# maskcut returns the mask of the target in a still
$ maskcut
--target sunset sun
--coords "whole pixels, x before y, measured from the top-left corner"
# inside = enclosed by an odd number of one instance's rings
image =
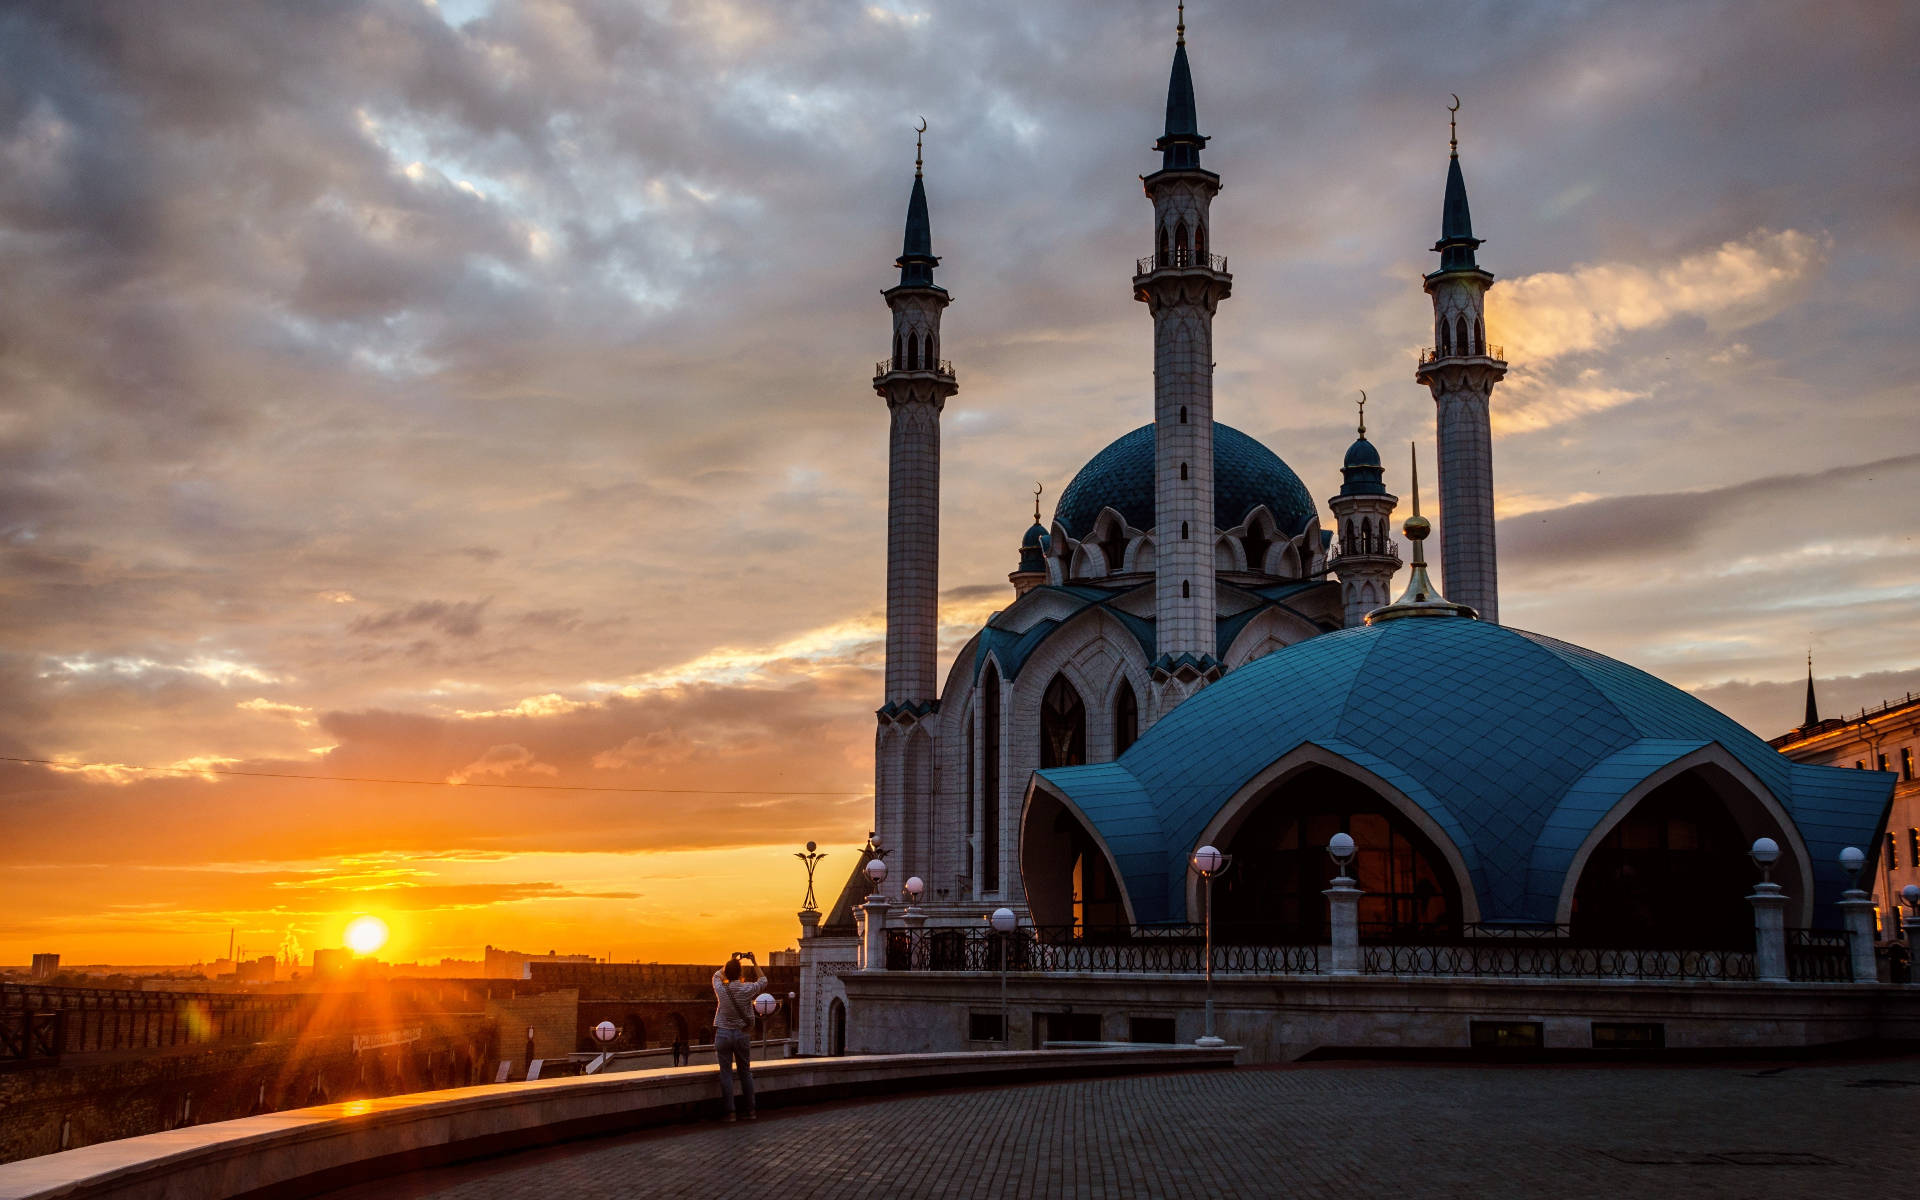
[[[371,916],[360,916],[350,922],[344,932],[345,943],[356,953],[363,955],[371,954],[381,948],[388,941],[389,929],[384,920]]]

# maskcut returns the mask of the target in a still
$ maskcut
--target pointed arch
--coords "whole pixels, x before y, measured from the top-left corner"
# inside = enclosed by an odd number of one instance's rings
[[[893,342],[893,359],[892,364],[895,369],[901,369],[904,365],[904,345],[902,333],[896,331]]]
[[[1123,674],[1118,683],[1111,708],[1113,716],[1113,753],[1116,758],[1125,752],[1139,737],[1139,707],[1137,695],[1130,681]]]
[[[980,886],[985,893],[997,893],[1000,886],[1000,814],[1001,686],[997,663],[989,659],[979,685],[979,709],[981,716],[981,768],[979,780],[980,848]]]
[[[1465,355],[1471,353],[1470,343],[1468,337],[1466,321],[1464,314],[1456,317],[1455,343],[1458,348],[1458,353]]]
[[[918,370],[920,365],[919,354],[919,341],[918,336],[910,332],[907,336],[907,356],[906,369],[911,370]]]
[[[1444,316],[1436,315],[1435,343],[1438,356],[1443,357],[1451,356],[1451,345],[1450,328]]]
[[[1176,222],[1174,230],[1174,246],[1175,264],[1179,266],[1187,265],[1190,251],[1189,234],[1184,218]]]
[[[1488,353],[1483,319],[1476,317],[1474,329],[1476,352],[1482,354]]]
[[[1041,699],[1039,764],[1041,769],[1082,765],[1087,761],[1087,716],[1086,707],[1078,691],[1064,673],[1057,673],[1048,684]]]
[[[1194,237],[1194,256],[1197,264],[1204,265],[1206,261],[1207,247],[1206,229],[1204,221],[1198,221],[1195,226]]]

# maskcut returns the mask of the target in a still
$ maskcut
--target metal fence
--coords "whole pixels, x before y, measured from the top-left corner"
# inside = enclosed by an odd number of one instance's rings
[[[1786,934],[1787,965],[1789,979],[1798,982],[1852,982],[1851,949],[1847,934],[1839,931],[1804,929],[1787,929]]]
[[[886,961],[889,970],[901,970],[1185,974],[1202,974],[1206,968],[1205,928],[1195,925],[1119,927],[1025,926],[1005,935],[986,929],[941,928],[886,931]],[[1213,949],[1214,973],[1318,974],[1319,947],[1217,936]]]
[[[1522,978],[1586,978],[1655,980],[1749,980],[1755,977],[1752,951],[1716,949],[1627,949],[1584,946],[1546,939],[1519,938],[1443,944],[1362,947],[1363,974],[1407,976]]]

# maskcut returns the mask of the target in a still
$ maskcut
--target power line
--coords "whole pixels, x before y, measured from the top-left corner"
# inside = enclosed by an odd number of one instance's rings
[[[327,776],[238,770],[209,767],[141,766],[121,764],[91,764],[67,761],[9,756],[0,756],[0,762],[6,762],[83,770],[93,767],[121,770],[192,775],[213,775],[319,782],[337,782],[415,786],[642,794],[836,797],[866,795],[865,788],[832,791],[737,789],[658,788],[494,782],[456,782],[439,780]]]

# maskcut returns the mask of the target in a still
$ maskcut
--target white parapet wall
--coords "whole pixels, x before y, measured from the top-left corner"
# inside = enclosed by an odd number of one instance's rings
[[[0,1200],[151,1200],[156,1197],[223,1200],[267,1189],[284,1196],[315,1194],[405,1170],[483,1157],[577,1138],[718,1117],[720,1109],[715,1069],[690,1067],[466,1088],[330,1104],[128,1138],[0,1166]],[[1233,1050],[1120,1046],[992,1054],[970,1053],[782,1060],[754,1065],[759,1103],[763,1108],[932,1088],[1232,1066]]]
[[[1790,1049],[1874,1040],[1920,1042],[1920,986],[1841,984],[1528,978],[1510,979],[1232,975],[1214,980],[1217,1034],[1240,1047],[1242,1063],[1291,1061],[1320,1051],[1467,1051],[1496,1027],[1535,1026],[1540,1050],[1592,1051],[1614,1037],[1657,1036],[1662,1048],[1692,1051]],[[1198,975],[1009,972],[1005,982],[1007,1038],[974,1040],[969,1034],[998,1025],[1002,980],[991,972],[855,971],[838,977],[846,998],[848,1051],[865,1054],[1025,1048],[1084,1034],[1110,1041],[1138,1040],[1138,1031],[1170,1029],[1173,1042],[1191,1043],[1202,1034],[1206,985]]]

